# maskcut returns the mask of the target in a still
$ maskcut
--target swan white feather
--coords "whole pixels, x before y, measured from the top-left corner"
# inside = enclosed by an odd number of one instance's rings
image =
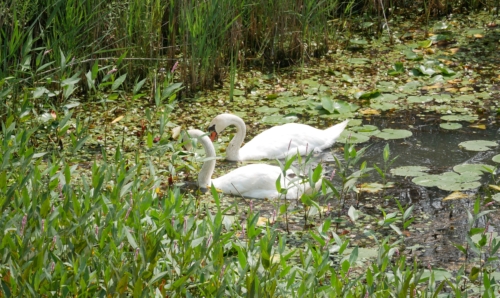
[[[264,164],[252,164],[240,167],[220,177],[213,179],[211,177],[214,171],[216,162],[214,158],[216,156],[214,147],[209,137],[200,130],[193,129],[187,131],[191,138],[197,138],[204,148],[206,154],[206,158],[198,176],[198,184],[201,190],[206,191],[212,183],[214,187],[226,194],[241,195],[245,197],[262,199],[267,198],[269,199],[278,198],[280,195],[276,189],[276,181],[282,173],[281,167]],[[294,172],[288,169],[286,177],[281,176],[281,184],[282,188],[289,188],[285,199],[297,199],[301,197],[303,193],[311,193],[315,189],[320,189],[322,180],[320,179],[315,185],[314,189],[310,187],[310,183],[299,178],[292,178]]]
[[[209,125],[210,137],[212,141],[227,127],[232,125],[236,126],[237,133],[230,142],[226,150],[226,159],[233,161],[258,160],[265,159],[282,159],[295,154],[306,155],[312,151],[320,152],[327,148],[331,147],[346,127],[349,119],[324,130],[318,129],[305,124],[291,123],[273,127],[260,133],[242,147],[241,146],[246,135],[246,126],[243,120],[238,116],[231,114],[220,114],[213,119]]]

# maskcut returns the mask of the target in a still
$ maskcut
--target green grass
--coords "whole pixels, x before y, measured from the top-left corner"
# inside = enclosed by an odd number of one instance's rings
[[[48,81],[61,81],[80,71],[87,74],[96,62],[100,68],[116,68],[118,75],[128,74],[127,86],[145,78],[152,84],[154,75],[164,68],[168,72],[175,63],[180,62],[176,75],[186,88],[183,93],[188,96],[199,90],[220,85],[229,75],[229,66],[240,69],[247,66],[260,65],[268,67],[272,71],[293,64],[300,64],[314,57],[322,57],[330,48],[348,44],[353,33],[371,36],[374,29],[380,37],[382,25],[387,21],[404,17],[408,11],[404,9],[408,1],[391,1],[383,7],[388,11],[384,17],[379,1],[340,1],[336,0],[278,1],[259,0],[161,1],[115,1],[111,3],[98,0],[77,1],[55,0],[26,1],[4,1],[0,7],[3,17],[0,21],[0,78],[12,76],[23,81],[10,83],[17,89],[31,88]],[[462,1],[454,6],[448,1],[423,1],[412,3],[416,7],[426,7],[422,13],[427,21],[429,17],[464,8],[479,9],[485,6],[481,1]],[[84,97],[90,87],[82,79],[77,85],[77,94]],[[499,4],[494,2],[486,4],[490,10]],[[95,79],[100,80],[104,75],[100,75]],[[413,15],[416,10],[410,8]]]
[[[455,278],[442,271],[407,262],[405,256],[398,251],[403,248],[403,236],[394,241],[379,239],[370,231],[366,235],[374,238],[379,255],[369,263],[360,262],[359,248],[350,246],[348,237],[337,235],[328,216],[316,227],[304,232],[305,247],[287,245],[290,236],[282,230],[287,218],[286,208],[279,208],[276,222],[269,222],[263,226],[258,224],[260,212],[249,208],[242,219],[232,215],[234,206],[223,208],[218,194],[213,188],[211,194],[215,208],[209,208],[195,195],[180,192],[179,187],[167,186],[164,177],[191,166],[188,161],[179,158],[184,155],[178,142],[170,141],[167,134],[156,144],[147,142],[136,147],[135,158],[126,158],[118,140],[110,141],[108,149],[92,160],[75,162],[74,155],[85,156],[88,120],[77,120],[69,111],[62,119],[46,121],[46,144],[39,143],[40,126],[10,115],[2,124],[0,167],[0,251],[2,258],[0,266],[1,294],[7,297],[34,296],[112,296],[127,295],[135,297],[170,296],[336,297],[379,297],[396,296],[435,297],[444,291],[452,291],[456,297],[467,297],[467,288],[461,288],[465,279],[481,280],[480,292],[492,296],[497,288],[489,264],[496,261],[492,256],[480,267],[465,265]],[[475,228],[475,223],[492,211],[481,211],[479,197],[470,213],[467,246],[456,246],[465,253],[494,256],[500,245],[495,238],[490,244],[484,228]],[[346,162],[338,161],[346,177],[342,192],[350,192],[349,183],[358,176],[354,167],[359,156],[346,144]],[[152,123],[168,121],[168,105],[176,105],[170,101],[149,112]],[[406,224],[411,214],[401,206],[400,213],[382,219],[386,225]],[[301,199],[307,206],[315,206],[315,195]],[[160,168],[160,158],[169,160],[169,169]],[[160,128],[145,129],[147,134],[158,135]],[[318,179],[316,170],[309,173],[312,182]],[[464,275],[466,267],[472,268],[473,275]],[[340,191],[336,190],[332,194],[341,198]],[[286,161],[283,167],[289,167],[292,162]],[[299,163],[307,163],[308,156]],[[353,176],[348,176],[350,167]]]

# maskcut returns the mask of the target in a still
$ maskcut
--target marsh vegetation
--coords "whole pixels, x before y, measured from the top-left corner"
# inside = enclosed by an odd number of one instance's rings
[[[142,296],[357,297],[494,297],[498,290],[498,273],[500,180],[499,175],[500,29],[498,1],[257,1],[84,1],[38,0],[0,2],[0,121],[2,125],[0,165],[0,289],[2,297],[37,296]],[[258,200],[220,194],[214,187],[205,193],[180,189],[196,178],[205,156],[200,146],[187,151],[178,130],[199,129],[206,131],[212,118],[225,111],[241,116],[249,127],[245,141],[270,127],[295,121],[323,129],[350,118],[348,126],[335,145],[323,152],[263,161],[304,175],[305,183],[315,184],[323,177],[320,190],[302,195],[298,200],[285,200],[286,188],[276,182],[279,200]],[[227,144],[236,131],[228,129],[214,143],[218,158],[215,178],[242,164],[222,160]]]

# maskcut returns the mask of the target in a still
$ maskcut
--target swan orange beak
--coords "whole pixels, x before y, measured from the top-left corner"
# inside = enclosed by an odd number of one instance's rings
[[[210,134],[210,136],[209,136],[212,142],[217,139],[218,135],[216,131],[212,131]]]

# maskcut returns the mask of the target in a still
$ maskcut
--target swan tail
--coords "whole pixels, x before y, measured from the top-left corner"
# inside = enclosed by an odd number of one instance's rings
[[[346,120],[344,121],[324,130],[325,131],[325,135],[328,139],[329,141],[318,149],[321,151],[333,145],[335,142],[339,137],[346,127],[349,121],[350,120]]]

